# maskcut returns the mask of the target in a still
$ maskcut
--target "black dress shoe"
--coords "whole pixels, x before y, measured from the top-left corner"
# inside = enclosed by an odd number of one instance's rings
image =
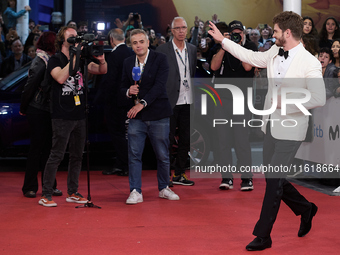
[[[312,204],[312,208],[311,209],[307,215],[302,215],[301,217],[301,221],[300,228],[298,232],[298,237],[302,237],[306,235],[310,230],[312,226],[312,219],[315,215],[318,209],[318,208],[314,203],[310,203]]]
[[[114,168],[111,170],[105,170],[101,173],[104,175],[113,175],[115,174],[119,175],[119,172],[120,174],[123,170],[118,168]]]
[[[263,250],[267,248],[270,248],[272,244],[272,241],[270,237],[264,237],[266,238],[258,237],[257,237],[245,247],[249,251],[258,251]]]
[[[129,172],[124,170],[119,172],[116,174],[119,176],[129,176]]]
[[[28,191],[23,195],[26,197],[31,198],[35,198],[36,196],[36,192],[32,191]]]
[[[54,189],[53,192],[53,194],[51,195],[56,196],[62,196],[63,195],[62,191],[58,189]]]

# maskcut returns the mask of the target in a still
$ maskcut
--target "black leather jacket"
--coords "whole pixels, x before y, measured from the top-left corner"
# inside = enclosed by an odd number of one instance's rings
[[[20,113],[26,114],[28,106],[32,106],[41,110],[50,112],[49,100],[44,92],[43,94],[40,85],[44,78],[46,70],[46,66],[44,61],[40,57],[36,57],[32,62],[28,74],[28,79],[26,84],[24,87],[21,98]]]

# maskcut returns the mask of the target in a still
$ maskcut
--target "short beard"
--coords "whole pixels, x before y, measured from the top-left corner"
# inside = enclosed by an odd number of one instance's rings
[[[275,44],[279,47],[283,47],[286,42],[285,38],[283,36],[281,37],[277,39],[276,38]]]

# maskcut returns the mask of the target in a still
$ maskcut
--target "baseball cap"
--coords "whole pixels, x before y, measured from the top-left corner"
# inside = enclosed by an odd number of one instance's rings
[[[244,29],[243,24],[239,21],[235,20],[229,23],[229,32],[231,32],[236,29],[240,29],[242,32]]]

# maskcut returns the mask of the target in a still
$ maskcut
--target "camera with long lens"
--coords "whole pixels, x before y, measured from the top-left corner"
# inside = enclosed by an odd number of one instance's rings
[[[106,37],[102,35],[98,35],[96,36],[93,34],[81,34],[74,37],[68,37],[67,41],[72,44],[80,44],[82,48],[80,56],[83,58],[92,59],[92,56],[98,56],[103,55],[104,51],[104,46],[102,45],[96,45],[95,46],[94,41],[105,41]],[[76,46],[72,45],[69,50],[75,52],[78,50],[75,50]]]
[[[100,56],[104,54],[104,46],[101,42],[100,45],[95,45],[94,41],[102,42],[106,40],[106,37],[102,35],[86,34],[81,34],[74,37],[69,37],[67,40],[68,43],[72,44],[69,49],[70,57],[70,68],[69,72],[72,77],[78,70],[80,64],[80,60],[88,60],[89,62],[93,62],[99,64],[99,61],[93,56]],[[73,68],[73,57],[76,56],[75,66]],[[75,46],[76,43],[79,46]]]
[[[231,33],[230,36],[232,38],[230,38],[233,42],[238,43],[242,40],[241,35],[238,33]]]

